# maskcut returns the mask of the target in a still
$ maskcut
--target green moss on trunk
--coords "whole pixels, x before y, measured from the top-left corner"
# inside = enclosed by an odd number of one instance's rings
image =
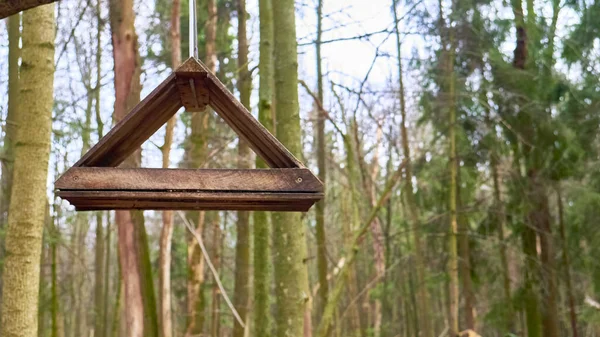
[[[14,181],[11,195],[6,242],[6,257],[4,273],[4,297],[2,305],[3,319],[1,336],[12,337],[37,337],[38,321],[38,298],[40,263],[43,229],[47,213],[46,187],[51,137],[51,122],[53,101],[54,53],[55,23],[54,5],[46,5],[28,11],[23,14],[23,55],[21,67],[20,99],[22,112],[18,116],[13,177]]]

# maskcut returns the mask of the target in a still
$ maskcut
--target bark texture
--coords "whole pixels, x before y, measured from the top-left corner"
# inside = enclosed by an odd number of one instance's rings
[[[329,286],[327,278],[328,269],[325,224],[325,200],[323,199],[316,204],[316,224],[315,229],[316,233],[317,255],[317,263],[319,287],[318,294],[319,299],[317,317],[321,314],[328,298]],[[325,127],[325,114],[323,109],[318,109],[317,122],[317,133],[316,137],[317,151],[318,178],[325,184],[326,180],[326,150]],[[324,0],[319,0],[317,6],[317,36],[315,44],[316,52],[317,76],[317,97],[323,106],[324,95],[322,61],[321,50],[322,32],[323,10]]]
[[[38,333],[38,293],[40,278],[40,261],[42,250],[42,235],[47,213],[46,187],[51,136],[51,123],[53,102],[54,50],[55,26],[54,5],[47,5],[23,13],[23,55],[21,68],[20,99],[22,111],[17,120],[17,130],[15,147],[14,178],[8,221],[4,278],[4,296],[2,306],[2,336],[13,337],[36,337]]]
[[[145,308],[145,282],[151,282],[151,280],[144,280],[142,276],[143,260],[143,248],[139,244],[141,236],[140,231],[144,230],[141,215],[128,211],[117,211],[115,218],[117,226],[120,269],[124,287],[124,300],[125,328],[129,337],[137,337],[152,335],[151,331],[146,331],[145,326],[151,324],[151,317],[146,317]],[[114,119],[118,122],[139,102],[141,89],[140,82],[140,63],[137,42],[137,36],[134,29],[133,0],[120,1],[112,0],[110,4],[110,21],[113,45],[115,94]],[[123,163],[122,167],[138,167],[141,159],[141,151],[139,150]]]
[[[239,211],[236,226],[237,238],[235,252],[235,262],[234,305],[243,321],[246,322],[246,317],[248,312],[250,279],[250,233],[249,212]],[[246,30],[246,18],[247,16],[245,0],[237,0],[238,28],[238,82],[237,84],[240,97],[240,102],[249,110],[251,110],[250,104],[251,88],[251,80],[248,68],[248,44]],[[250,157],[250,150],[246,142],[240,138],[238,146],[238,167],[242,169],[251,168]],[[234,321],[233,337],[244,337],[244,328],[238,323]]]
[[[253,231],[254,253],[253,267],[254,271],[254,312],[253,312],[255,335],[267,337],[271,336],[270,301],[271,268],[270,241],[271,236],[270,219],[270,214],[266,212],[254,212],[254,226]],[[273,92],[273,17],[271,0],[259,0],[260,29],[260,51],[259,70],[260,74],[259,93],[259,122],[274,134],[274,112],[272,108]],[[268,168],[263,160],[257,157],[256,162],[256,168]]]
[[[188,323],[185,336],[189,337],[203,332],[204,324],[204,313],[205,301],[202,289],[204,282],[204,261],[200,249],[191,235],[188,241],[188,263],[190,272],[188,278]],[[203,112],[195,112],[192,114],[191,139],[189,151],[190,162],[192,168],[200,168],[206,165],[207,150],[209,135],[209,123],[210,113],[208,110]],[[215,73],[217,61],[216,48],[217,10],[216,0],[207,0],[206,4],[207,8],[208,16],[205,27],[205,63],[207,67],[211,72]],[[210,212],[208,215],[204,212],[197,212],[193,217],[196,223],[196,231],[203,236],[205,220],[211,217]]]
[[[395,29],[397,53],[399,89],[401,120],[400,128],[401,136],[402,148],[405,160],[404,182],[403,187],[404,202],[406,206],[411,224],[415,249],[415,258],[417,282],[417,309],[416,317],[421,324],[414,328],[420,329],[424,337],[433,337],[432,324],[424,323],[430,321],[428,297],[428,291],[425,285],[425,276],[427,267],[424,261],[423,240],[421,235],[420,216],[418,208],[415,199],[415,189],[413,185],[412,163],[407,126],[407,120],[405,97],[401,48],[401,38],[398,26],[399,22],[397,11],[398,4],[398,0],[393,0],[392,7],[395,24]]]
[[[294,213],[273,213],[274,272],[275,280],[275,291],[277,302],[277,310],[275,316],[277,337],[294,337],[303,336],[305,332],[305,311],[310,302],[306,261],[307,256],[305,230],[300,214]],[[274,34],[275,101],[275,110],[277,114],[276,132],[280,140],[291,152],[297,156],[301,155],[301,135],[298,94],[298,61],[296,45],[295,9],[293,0],[279,0],[273,2]]]
[[[173,215],[173,211],[164,211],[162,214],[163,226],[161,230],[159,254],[159,313],[160,337],[171,337],[173,332],[171,300],[171,253],[173,229],[174,222]],[[171,45],[171,66],[173,70],[181,64],[181,52],[180,13],[180,0],[173,0],[171,11],[171,25],[170,29]],[[164,142],[161,148],[162,156],[162,168],[168,168],[170,160],[170,153],[173,141],[173,135],[177,117],[173,116],[167,123],[165,133]]]

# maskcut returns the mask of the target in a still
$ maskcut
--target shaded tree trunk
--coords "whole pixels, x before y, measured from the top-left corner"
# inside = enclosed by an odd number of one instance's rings
[[[306,317],[307,307],[310,303],[307,267],[306,262],[307,256],[305,231],[300,214],[294,213],[282,213],[278,212],[273,214],[274,273],[275,279],[275,291],[278,310],[274,316],[276,324],[277,336],[303,336],[311,330]],[[274,34],[275,110],[277,114],[276,132],[281,142],[295,155],[301,155],[301,135],[298,94],[298,67],[294,0],[279,0],[273,2]]]
[[[511,285],[508,262],[506,236],[505,232],[506,224],[506,215],[501,190],[501,182],[498,167],[499,157],[496,149],[498,142],[495,133],[495,125],[491,122],[490,113],[487,103],[485,105],[486,122],[490,131],[492,142],[490,148],[490,167],[493,183],[493,196],[494,198],[492,219],[496,225],[499,244],[499,248],[502,276],[502,284],[503,288],[505,305],[507,306],[507,313],[504,318],[507,331],[512,332],[516,326],[514,309],[512,304]],[[483,90],[481,100],[487,100],[487,90]]]
[[[569,311],[569,320],[571,327],[573,337],[578,337],[577,320],[575,305],[575,300],[570,269],[570,259],[566,237],[566,233],[564,221],[564,213],[563,202],[560,183],[556,188],[557,195],[558,213],[559,226],[561,245],[562,243],[562,261],[564,273],[566,292]]]
[[[6,256],[4,268],[4,296],[2,306],[2,336],[11,337],[36,337],[38,332],[38,292],[40,281],[40,264],[43,229],[47,214],[46,184],[47,180],[52,126],[54,55],[55,22],[53,5],[47,5],[23,13],[23,52],[20,87],[21,112],[17,118],[17,126],[13,183],[6,236]]]
[[[8,110],[4,128],[2,168],[0,183],[0,231],[5,232],[12,187],[16,130],[16,121],[18,112],[19,84],[19,64],[20,52],[19,41],[21,36],[20,29],[21,15],[15,15],[7,19],[8,41]],[[5,256],[5,238],[0,239],[0,260],[3,260]],[[0,267],[0,304],[2,303],[3,271]],[[0,321],[1,319],[1,310],[0,312]]]
[[[459,272],[461,279],[462,289],[461,293],[463,300],[463,309],[465,326],[461,327],[461,330],[466,330],[468,329],[475,330],[475,300],[471,276],[470,246],[469,241],[469,228],[468,219],[463,209],[463,205],[461,195],[461,189],[460,176],[458,176],[457,185],[457,211],[459,212],[458,217],[458,239],[459,261]]]
[[[219,337],[220,331],[220,303],[221,293],[216,280],[213,280],[212,293],[212,309],[211,336],[215,337]],[[217,273],[220,273],[221,267],[221,253],[223,249],[223,234],[221,236],[220,219],[218,216],[213,225],[213,245],[214,247],[212,257],[212,261]],[[224,222],[226,225],[227,221],[227,217],[225,217]]]
[[[316,233],[317,257],[317,262],[319,286],[318,294],[319,302],[316,316],[319,318],[327,301],[329,286],[327,278],[328,271],[327,258],[327,251],[325,225],[325,200],[321,200],[316,205],[316,223],[315,227]],[[317,118],[317,133],[316,137],[318,174],[319,179],[325,184],[326,182],[326,150],[325,127],[325,121],[326,117],[322,109],[319,108]],[[317,76],[317,97],[323,106],[324,96],[323,81],[322,58],[321,50],[323,11],[324,0],[318,0],[317,9],[317,36],[315,44],[316,52]]]
[[[418,208],[415,201],[411,156],[408,135],[405,97],[401,51],[401,38],[399,30],[399,20],[397,12],[398,0],[393,0],[392,5],[395,24],[396,45],[397,51],[398,73],[401,120],[400,128],[403,153],[406,161],[405,170],[405,178],[403,186],[404,193],[403,194],[410,221],[412,225],[413,239],[415,247],[415,265],[417,280],[417,312],[416,316],[419,323],[418,329],[423,333],[423,337],[433,337],[433,324],[427,324],[431,320],[429,311],[428,294],[425,281],[426,265],[424,260],[423,241],[421,235],[420,217]]]
[[[243,211],[237,212],[238,217],[236,225],[237,237],[235,251],[235,262],[234,305],[238,312],[242,321],[246,322],[249,302],[250,272],[250,241],[249,212]],[[248,69],[248,43],[246,33],[246,18],[247,16],[245,0],[237,0],[238,28],[238,80],[237,85],[240,97],[240,102],[249,110],[251,110],[250,104],[251,88],[252,83]],[[238,167],[242,169],[247,168],[251,168],[250,158],[250,150],[246,142],[240,139],[238,146]],[[244,337],[244,328],[238,322],[234,322],[233,337]]]
[[[94,296],[95,309],[94,312],[94,337],[106,337],[105,322],[105,301],[107,301],[108,294],[104,292],[106,288],[103,283],[105,279],[105,274],[109,271],[104,269],[105,265],[104,259],[105,257],[105,240],[103,218],[103,212],[96,213],[95,260],[95,273]],[[97,36],[96,53],[96,81],[94,90],[95,96],[95,109],[96,121],[101,121],[98,125],[98,135],[101,139],[103,131],[103,125],[100,117],[101,113],[100,98],[101,74],[101,53],[102,55],[101,38],[104,24],[101,15],[101,1],[97,0],[96,5]]]
[[[120,1],[110,0],[110,21],[112,36],[114,62],[115,66],[114,70],[115,94],[114,119],[117,122],[124,118],[140,99],[140,68],[136,33],[134,29],[133,0]],[[136,216],[134,211],[117,211],[115,217],[117,227],[120,268],[124,289],[124,300],[125,328],[129,337],[141,337],[146,334],[144,329],[146,323],[144,308],[141,252],[138,245],[139,235],[136,227],[141,226],[136,221]],[[139,150],[123,163],[121,167],[138,167],[142,152]]]
[[[449,198],[449,211],[450,217],[448,243],[448,267],[449,281],[448,285],[449,289],[449,330],[450,336],[458,336],[459,332],[459,266],[457,246],[458,232],[458,216],[457,212],[458,200],[458,180],[459,170],[457,148],[457,120],[454,66],[455,58],[455,43],[454,30],[449,23],[447,26],[443,17],[442,3],[440,0],[440,25],[443,55],[446,56],[444,73],[446,92],[443,93],[448,109],[448,116],[449,129],[448,133],[449,143],[450,189]],[[454,11],[454,0],[452,7]]]
[[[190,236],[188,242],[188,263],[190,271],[188,283],[188,324],[185,336],[190,337],[195,334],[199,334],[203,332],[204,324],[204,315],[205,301],[203,289],[204,279],[204,261],[198,245],[195,243],[194,238]],[[206,165],[207,148],[208,142],[210,111],[194,112],[192,116],[191,145],[190,143],[189,154],[192,168],[200,168]],[[205,61],[207,68],[215,74],[217,65],[216,44],[217,12],[216,0],[207,0],[207,6],[208,16],[205,27]],[[206,216],[205,212],[198,212],[194,217],[196,224],[196,231],[201,235],[203,235]]]
[[[173,215],[173,211],[163,211],[162,216],[163,224],[160,237],[159,260],[159,296],[160,314],[159,318],[160,330],[159,337],[171,337],[173,333],[173,328],[171,302],[171,252],[173,229],[174,222]],[[171,44],[171,68],[176,69],[181,62],[180,4],[180,0],[174,0],[171,5],[171,26],[170,30]],[[162,154],[162,168],[168,168],[170,160],[170,153],[173,141],[173,135],[176,122],[176,117],[174,116],[167,122],[164,140],[161,150]]]
[[[253,231],[254,251],[253,267],[254,271],[254,322],[255,336],[271,337],[270,302],[271,266],[270,241],[271,236],[270,219],[270,213],[264,212],[254,212],[254,227]],[[259,122],[274,134],[274,112],[272,104],[273,98],[273,33],[273,13],[271,0],[259,0],[260,29],[260,51],[259,70],[260,74],[259,93]],[[265,162],[257,156],[256,163],[256,168],[268,168]]]

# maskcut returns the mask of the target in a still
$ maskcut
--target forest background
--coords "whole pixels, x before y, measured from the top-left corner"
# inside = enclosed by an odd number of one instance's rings
[[[188,4],[186,0],[126,1],[25,1],[19,2],[33,8],[17,15],[9,2],[0,2],[0,17],[10,16],[0,30],[0,115],[2,119],[0,221],[2,336],[163,336],[357,336],[366,337],[470,335],[493,336],[600,336],[600,272],[597,221],[600,215],[599,112],[598,58],[600,51],[600,2],[593,0],[437,0],[378,0],[366,1],[312,0],[198,0],[199,57],[255,116],[326,183],[326,199],[305,214],[249,212],[78,212],[54,194],[54,182],[140,100],[172,72],[188,54]],[[132,167],[208,168],[265,167],[221,120],[209,110],[195,113],[180,112],[123,164]],[[230,309],[186,222],[201,236],[236,313]]]

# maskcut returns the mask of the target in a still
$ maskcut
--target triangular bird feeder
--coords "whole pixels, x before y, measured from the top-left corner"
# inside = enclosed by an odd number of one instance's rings
[[[323,197],[323,184],[273,136],[269,133],[206,67],[196,57],[191,57],[142,101],[71,168],[55,182],[58,196],[69,201],[79,211],[125,209],[179,210],[249,210],[272,211],[306,211]],[[177,169],[121,168],[117,167],[175,114],[183,106],[188,111],[202,111],[209,105],[272,169]]]

